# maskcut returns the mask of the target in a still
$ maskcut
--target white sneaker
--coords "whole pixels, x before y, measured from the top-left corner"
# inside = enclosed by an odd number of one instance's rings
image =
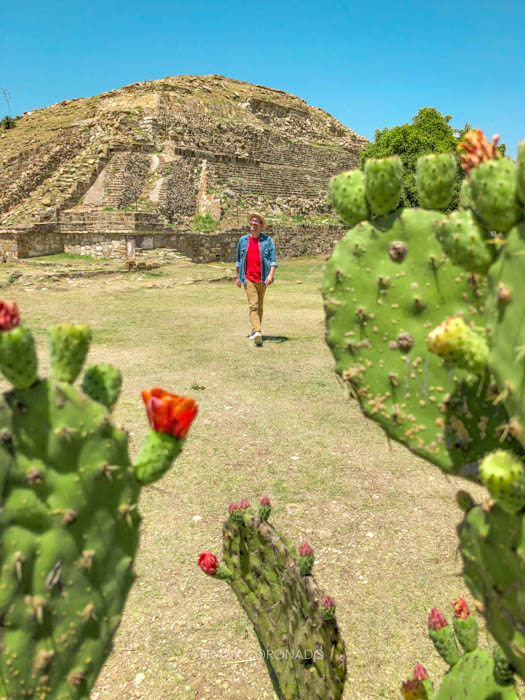
[[[256,332],[253,334],[253,338],[255,345],[259,345],[258,346],[262,345],[263,340],[262,335],[260,332]]]
[[[249,337],[250,340],[253,340],[254,338],[255,333],[254,329],[251,329]]]

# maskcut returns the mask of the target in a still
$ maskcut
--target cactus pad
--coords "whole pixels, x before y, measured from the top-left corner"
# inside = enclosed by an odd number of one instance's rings
[[[523,515],[511,515],[496,504],[488,503],[482,506],[476,506],[470,510],[458,528],[461,554],[463,559],[463,574],[469,588],[485,617],[488,630],[503,649],[508,659],[522,678],[525,678],[525,593],[523,587],[525,564],[525,531],[523,527]]]
[[[349,231],[337,245],[327,265],[323,290],[326,311],[327,341],[336,359],[336,370],[347,383],[367,416],[377,421],[389,435],[446,471],[473,477],[469,465],[477,461],[485,452],[500,446],[496,428],[508,419],[501,406],[494,408],[489,397],[490,387],[476,375],[444,366],[441,360],[427,352],[426,338],[430,331],[448,316],[461,314],[467,323],[484,324],[483,288],[478,279],[450,262],[434,235],[434,225],[442,215],[438,212],[420,209],[406,209],[370,222],[362,222]]]
[[[488,651],[477,649],[477,622],[470,612],[464,600],[460,598],[454,606],[461,601],[462,605],[462,617],[456,616],[454,620],[454,630],[436,609],[432,609],[429,619],[429,634],[438,652],[449,666],[449,670],[445,674],[436,693],[425,669],[421,664],[417,664],[411,679],[402,684],[401,692],[405,700],[452,700],[462,698],[469,700],[518,700],[512,672],[501,650],[497,649],[493,657]],[[464,647],[469,649],[459,656],[454,635],[454,631]],[[463,638],[466,632],[468,637],[466,645]]]
[[[140,485],[128,456],[126,432],[112,425],[108,409],[65,381],[55,379],[35,380],[28,387],[12,389],[0,397],[0,618],[2,622],[2,645],[0,657],[0,698],[37,698],[41,700],[86,700],[110,648],[133,577],[132,563],[137,549],[140,518],[137,507]],[[72,382],[80,370],[87,346],[88,329],[63,325],[53,336],[54,368],[58,374],[63,370]],[[0,345],[11,342],[19,327],[0,330]],[[180,451],[180,438],[163,433]],[[169,467],[161,455],[163,472]],[[27,352],[32,356],[32,345],[26,343]],[[114,379],[119,373],[107,371]]]
[[[223,529],[223,564],[219,567],[213,554],[207,552],[200,554],[199,563],[204,572],[227,581],[254,627],[275,692],[279,700],[336,700],[342,697],[346,670],[345,648],[336,622],[334,600],[322,595],[311,575],[302,575],[298,562],[301,556],[312,556],[307,552],[300,556],[262,516],[268,515],[265,510],[257,517],[248,506],[231,511]],[[269,502],[261,506],[267,510]],[[240,512],[243,517],[232,517]]]

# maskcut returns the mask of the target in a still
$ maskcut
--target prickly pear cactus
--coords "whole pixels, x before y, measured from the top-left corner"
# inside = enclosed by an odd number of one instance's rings
[[[258,515],[254,513],[245,500],[229,506],[230,515],[223,528],[223,562],[220,566],[213,552],[203,552],[199,557],[199,565],[205,573],[228,582],[253,625],[277,697],[281,700],[335,700],[342,697],[346,671],[345,649],[335,618],[335,605],[333,599],[321,594],[311,574],[314,556],[311,547],[305,542],[297,553],[268,521],[270,510],[270,500],[266,497],[261,500]]]
[[[430,613],[428,623],[429,635],[437,651],[449,667],[442,680],[439,688],[436,692],[426,670],[420,663],[414,667],[412,678],[402,684],[401,693],[405,700],[453,700],[458,697],[468,700],[518,700],[513,677],[513,671],[500,649],[495,647],[492,655],[487,651],[477,648],[477,623],[464,598],[460,598],[453,604],[454,610],[453,628],[447,621],[443,615],[434,607]],[[457,641],[463,649],[461,653]]]
[[[466,515],[458,530],[466,581],[486,619],[489,630],[519,674],[525,679],[525,546],[521,533],[525,531],[525,471],[524,467],[525,423],[525,300],[522,283],[525,265],[525,141],[519,146],[517,164],[500,156],[496,136],[490,144],[479,130],[473,130],[460,145],[462,166],[468,174],[460,196],[461,209],[446,216],[431,210],[398,210],[365,222],[375,213],[367,195],[368,179],[344,174],[332,180],[332,198],[341,215],[354,227],[337,246],[327,268],[324,292],[327,314],[327,339],[337,360],[337,369],[366,414],[380,423],[387,433],[441,468],[484,484],[492,497],[480,507],[464,492],[457,498]],[[430,180],[420,194],[423,206],[437,206],[427,190],[434,185]],[[418,188],[430,172],[427,157],[419,163]],[[442,167],[435,183],[447,180]],[[404,221],[415,222],[411,229]],[[393,191],[392,183],[384,195]]]
[[[471,215],[465,212],[459,226],[457,211],[447,219],[438,209],[398,209],[402,171],[392,167],[391,158],[374,162],[360,179],[346,172],[333,178],[331,185],[332,199],[341,216],[351,224],[360,219],[337,245],[327,265],[323,290],[326,314],[326,338],[336,360],[336,369],[367,416],[378,422],[388,434],[445,471],[477,480],[477,462],[483,454],[504,444],[515,446],[515,438],[507,432],[502,436],[500,426],[509,420],[504,406],[492,404],[495,393],[488,372],[480,374],[478,365],[473,360],[462,368],[427,352],[427,335],[447,317],[461,317],[470,334],[463,347],[485,347],[488,354],[485,314],[486,282],[476,271],[486,270],[495,253],[489,234],[465,219]],[[419,161],[416,181],[422,206],[447,206],[451,196],[456,166],[453,155],[439,154],[424,157]],[[386,189],[385,198],[391,212],[377,206],[378,193],[385,178],[394,183]],[[450,238],[450,225],[458,232],[454,242],[443,248],[439,239]],[[466,258],[476,261],[469,271],[457,264]]]
[[[126,432],[112,425],[108,408],[116,401],[121,380],[119,371],[107,365],[91,367],[86,374],[83,393],[72,385],[81,370],[89,345],[90,334],[86,327],[62,324],[50,330],[51,379],[38,379],[34,344],[30,331],[19,323],[19,315],[15,303],[0,302],[0,369],[15,388],[0,397],[0,618],[3,630],[0,657],[0,696],[6,699],[37,698],[41,700],[85,700],[108,653],[134,576],[132,566],[138,543],[140,517],[136,509],[140,488],[165,472],[181,448],[181,444],[196,409],[194,402],[157,390],[143,393],[151,428],[135,465],[129,461]]]

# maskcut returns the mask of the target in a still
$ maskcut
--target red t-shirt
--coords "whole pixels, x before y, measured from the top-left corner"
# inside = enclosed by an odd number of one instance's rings
[[[261,263],[259,245],[259,237],[253,238],[250,234],[249,239],[249,243],[246,258],[246,270],[245,275],[246,279],[252,282],[261,284],[262,280]]]

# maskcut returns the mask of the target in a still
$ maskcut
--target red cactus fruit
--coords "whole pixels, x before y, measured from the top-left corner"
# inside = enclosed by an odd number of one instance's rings
[[[501,158],[502,154],[496,147],[499,139],[499,135],[494,135],[491,143],[485,137],[483,133],[480,129],[474,129],[466,133],[457,148],[458,151],[463,151],[460,157],[463,170],[468,174],[470,170],[487,160]]]
[[[206,551],[199,554],[198,565],[205,574],[210,575],[214,575],[218,568],[218,561],[216,557],[211,551]]]
[[[455,617],[465,619],[472,615],[467,603],[464,598],[461,597],[451,604],[453,608]]]
[[[401,692],[405,700],[424,700],[427,696],[427,695],[422,682],[430,677],[428,675],[425,668],[421,664],[417,664],[414,668],[412,678],[401,685]]]
[[[240,506],[238,504],[234,503],[230,503],[228,507],[228,511],[230,514],[235,512],[240,509]]]
[[[263,496],[260,501],[260,505],[264,507],[271,507],[271,503],[269,497],[267,496]]]
[[[301,546],[298,551],[299,551],[299,555],[303,556],[308,557],[313,555],[313,551],[311,547],[308,542],[305,541]]]
[[[142,397],[145,404],[149,422],[152,429],[159,432],[166,432],[180,439],[185,438],[189,428],[198,411],[197,405],[193,399],[173,394],[158,388],[154,388],[150,390],[142,390]]]
[[[321,603],[322,608],[326,610],[333,608],[335,608],[335,602],[333,598],[329,596],[326,596],[322,598]]]
[[[239,504],[239,508],[242,509],[246,509],[250,507],[250,505],[245,499],[241,499]]]
[[[437,608],[432,608],[428,618],[428,625],[429,629],[434,630],[438,630],[448,625],[447,620]]]
[[[429,676],[426,670],[423,665],[419,664],[416,664],[413,670],[413,679],[416,680],[420,681],[425,680],[429,678]]]
[[[0,301],[0,331],[7,331],[12,329],[19,324],[19,311],[16,302]]]

